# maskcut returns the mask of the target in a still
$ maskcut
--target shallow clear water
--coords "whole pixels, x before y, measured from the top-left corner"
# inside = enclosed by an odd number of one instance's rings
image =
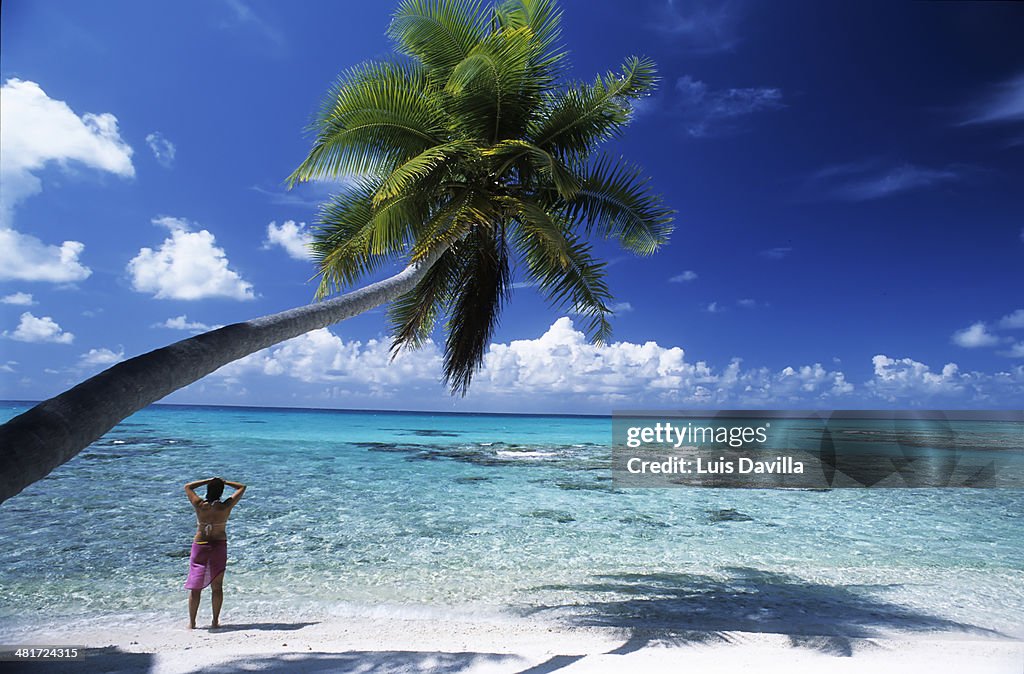
[[[194,516],[182,489],[184,482],[217,474],[250,485],[229,523],[228,608],[269,615],[449,609],[553,616],[583,624],[661,624],[687,629],[743,629],[856,635],[881,630],[989,630],[1024,637],[1024,490],[893,489],[817,491],[613,488],[610,470],[611,421],[607,418],[446,415],[156,406],[136,414],[71,461],[0,507],[0,628],[57,616],[69,619],[143,611],[148,615],[180,616]],[[0,422],[26,409],[23,405],[0,404]]]

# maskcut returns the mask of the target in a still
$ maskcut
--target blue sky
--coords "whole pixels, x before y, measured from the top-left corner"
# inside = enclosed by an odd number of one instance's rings
[[[630,130],[610,148],[643,165],[678,216],[672,242],[653,258],[637,258],[599,242],[616,302],[614,344],[588,346],[566,315],[551,308],[529,287],[519,288],[505,312],[484,368],[466,399],[449,398],[440,385],[436,344],[388,363],[385,315],[377,311],[249,357],[169,397],[166,402],[330,407],[607,413],[616,407],[1020,408],[1024,402],[1024,52],[1024,7],[1014,3],[622,2],[564,2],[564,36],[578,79],[614,68],[634,53],[658,62],[661,88],[640,106]],[[329,184],[284,191],[283,181],[310,147],[303,130],[335,76],[358,61],[387,56],[390,3],[230,0],[163,3],[6,0],[2,6],[0,92],[0,399],[44,399],[115,362],[205,329],[310,302],[315,287],[301,241]]]

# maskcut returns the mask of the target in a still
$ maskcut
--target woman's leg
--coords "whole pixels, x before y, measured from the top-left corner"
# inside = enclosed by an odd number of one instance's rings
[[[213,614],[212,627],[219,627],[219,617],[223,601],[223,582],[224,574],[223,572],[214,579],[211,586],[212,592],[212,606]]]
[[[189,607],[190,629],[194,629],[196,626],[196,622],[197,612],[199,607],[201,594],[201,590],[191,590],[189,598]]]

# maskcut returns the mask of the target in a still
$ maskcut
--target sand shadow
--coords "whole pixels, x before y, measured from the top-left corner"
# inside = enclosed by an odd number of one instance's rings
[[[241,659],[237,661],[202,668],[204,672],[219,674],[238,674],[256,671],[319,673],[338,673],[357,672],[361,674],[394,674],[398,672],[413,674],[454,674],[487,665],[509,664],[521,659],[514,655],[491,653],[461,652],[455,653],[419,651],[348,651],[339,653],[318,652],[294,653]]]
[[[243,623],[223,624],[218,627],[210,627],[206,629],[210,632],[215,633],[256,630],[265,631],[293,631],[301,629],[305,627],[319,624],[316,622],[303,622],[291,623],[269,622],[267,623]]]
[[[519,671],[517,674],[549,674],[572,664],[584,658],[584,655],[556,655],[551,657],[547,660],[538,664]]]
[[[935,616],[876,597],[889,586],[835,585],[812,583],[791,575],[741,567],[723,569],[726,578],[695,574],[622,574],[595,576],[595,582],[570,585],[546,586],[537,589],[567,591],[596,599],[580,603],[546,606],[525,611],[527,615],[546,614],[571,625],[611,627],[627,630],[628,639],[611,653],[626,654],[653,644],[676,645],[731,642],[731,632],[788,634],[791,645],[841,657],[851,657],[855,648],[872,648],[871,642],[862,640],[880,637],[891,631],[936,632],[959,632],[992,637],[1006,636],[996,631]]]

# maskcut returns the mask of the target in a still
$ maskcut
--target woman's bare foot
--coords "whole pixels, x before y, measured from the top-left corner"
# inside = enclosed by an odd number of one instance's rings
[[[218,621],[214,621],[211,625],[211,629],[218,628],[220,627],[220,623]]]
[[[195,629],[196,626],[195,623],[190,623],[188,627],[189,630]]]

